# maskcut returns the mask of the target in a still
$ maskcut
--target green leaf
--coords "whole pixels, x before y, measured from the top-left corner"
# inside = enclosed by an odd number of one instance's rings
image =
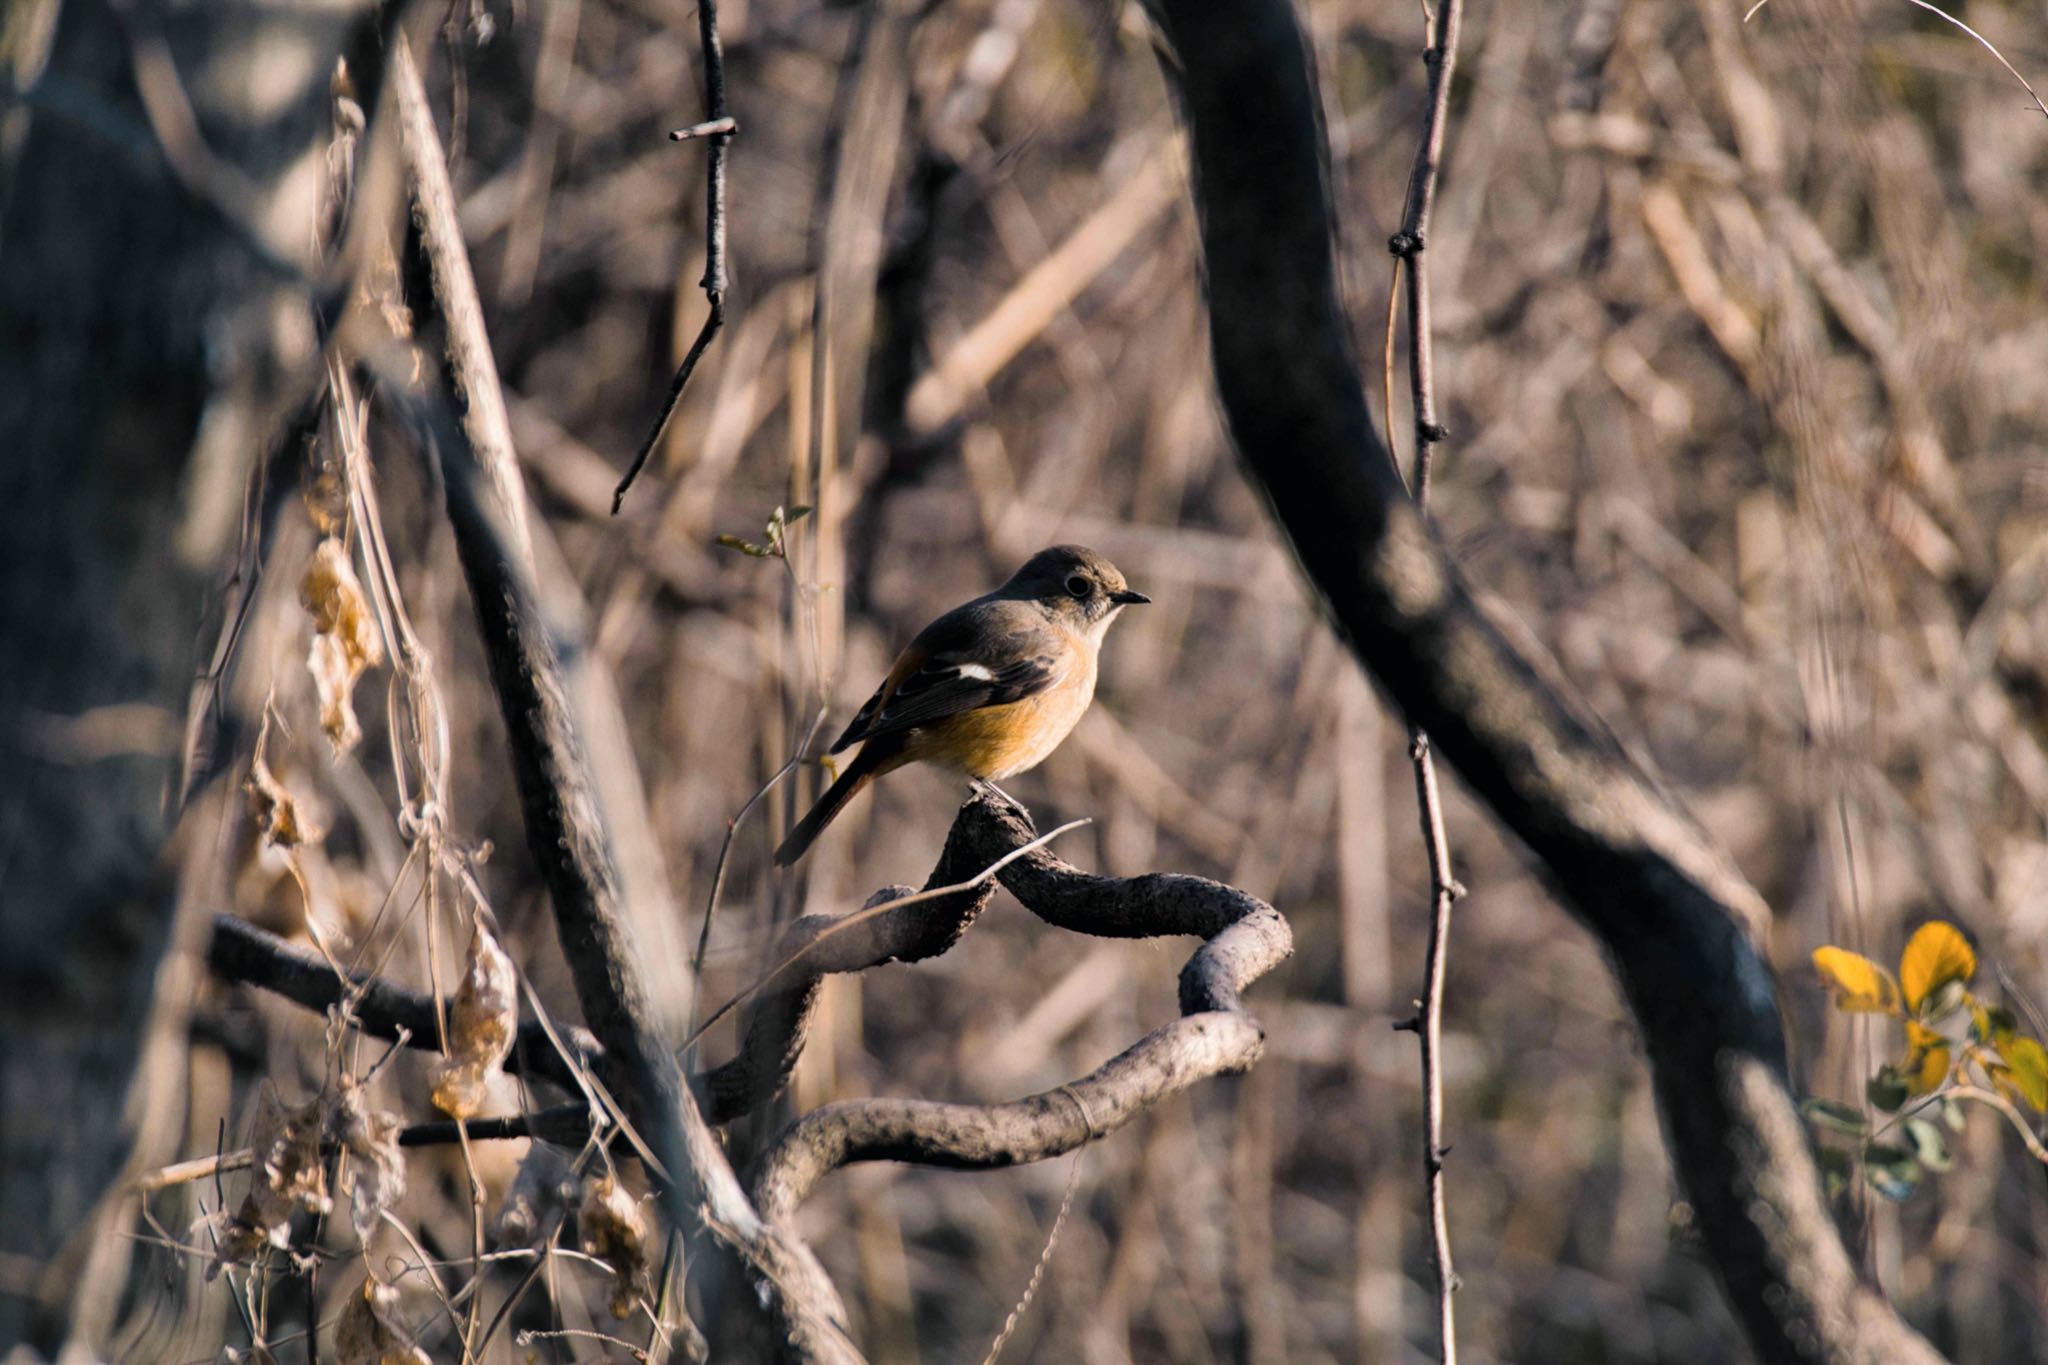
[[[1904,1128],[1914,1154],[1922,1165],[1931,1171],[1944,1172],[1953,1168],[1953,1158],[1940,1129],[1930,1120],[1918,1116],[1905,1120]]]
[[[1894,1113],[1903,1105],[1910,1093],[1909,1086],[1894,1066],[1886,1064],[1866,1084],[1866,1097],[1874,1107],[1885,1113]]]
[[[1922,1175],[1919,1163],[1911,1153],[1890,1144],[1872,1142],[1863,1149],[1865,1181],[1883,1197],[1896,1201],[1904,1200],[1912,1194]]]
[[[1950,980],[1933,990],[1922,1002],[1918,1012],[1922,1019],[1933,1021],[1941,1020],[1961,1008],[1968,998],[1967,984],[1960,980]]]
[[[1819,1128],[1860,1139],[1868,1136],[1870,1128],[1869,1121],[1861,1111],[1842,1103],[1814,1097],[1802,1101],[1801,1108],[1810,1123]]]
[[[1960,1102],[1952,1098],[1943,1097],[1939,1107],[1943,1122],[1953,1131],[1960,1134],[1965,1130],[1967,1118],[1964,1108]]]
[[[2000,1007],[1981,1007],[1974,1010],[1970,1030],[1970,1037],[1976,1042],[1994,1045],[2002,1038],[2011,1036],[2017,1029],[2017,1018],[2010,1010]]]
[[[1818,1160],[1824,1179],[1824,1187],[1829,1198],[1837,1197],[1847,1185],[1853,1174],[1853,1162],[1849,1152],[1840,1148],[1823,1146],[1818,1151]]]
[[[734,535],[721,533],[715,537],[715,542],[718,546],[737,551],[751,557],[760,558],[769,557],[773,552],[768,548]]]
[[[788,509],[783,521],[784,526],[792,526],[814,512],[814,507],[800,504]]]

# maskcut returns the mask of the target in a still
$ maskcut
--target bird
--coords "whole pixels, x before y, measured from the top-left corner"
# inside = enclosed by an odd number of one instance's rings
[[[798,861],[825,827],[875,778],[911,763],[926,762],[963,773],[978,785],[991,785],[1040,764],[1064,740],[1091,704],[1097,679],[1098,654],[1106,632],[1125,606],[1150,603],[1105,556],[1082,546],[1055,545],[1033,555],[998,589],[944,613],[919,632],[899,656],[882,682],[827,751],[834,755],[859,742],[861,750],[774,852],[775,863],[786,867]]]

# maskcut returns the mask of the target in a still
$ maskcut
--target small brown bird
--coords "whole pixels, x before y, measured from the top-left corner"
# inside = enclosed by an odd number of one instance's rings
[[[1099,649],[1108,627],[1125,605],[1150,602],[1107,559],[1084,547],[1061,545],[1038,552],[995,591],[949,611],[924,628],[901,654],[884,680],[828,751],[835,754],[860,741],[862,749],[776,851],[775,862],[786,867],[800,858],[827,824],[874,778],[912,762],[932,762],[964,773],[976,782],[993,783],[1039,764],[1066,738],[1093,700]]]

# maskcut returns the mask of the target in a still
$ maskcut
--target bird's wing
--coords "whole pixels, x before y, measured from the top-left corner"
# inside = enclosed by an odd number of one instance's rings
[[[1010,601],[979,601],[945,614],[919,634],[829,751],[836,754],[851,744],[923,725],[967,711],[1014,702],[1061,684],[1070,664],[1064,635],[1029,605]]]

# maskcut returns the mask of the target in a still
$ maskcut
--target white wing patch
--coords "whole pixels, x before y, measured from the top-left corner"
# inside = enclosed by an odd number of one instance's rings
[[[981,664],[970,662],[964,662],[957,665],[955,670],[958,676],[983,681],[993,681],[995,677],[994,671]]]

